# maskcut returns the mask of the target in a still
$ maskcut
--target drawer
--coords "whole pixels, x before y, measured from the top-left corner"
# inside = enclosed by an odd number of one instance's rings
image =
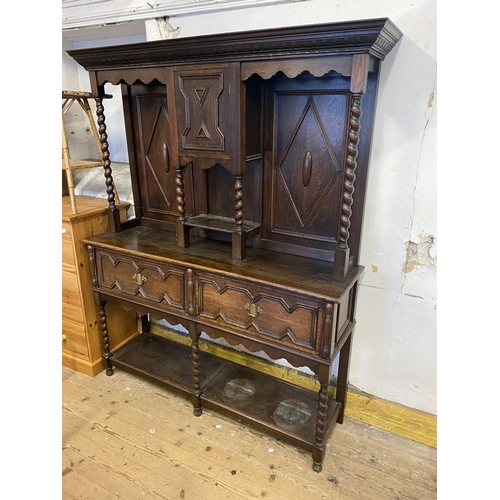
[[[62,322],[62,351],[69,354],[85,359],[89,358],[88,348],[87,345],[85,328],[83,324],[79,324],[63,319]]]
[[[75,262],[73,246],[73,239],[71,229],[71,225],[66,222],[62,222],[62,263],[68,265],[75,265]]]
[[[66,266],[62,266],[62,318],[78,323],[83,323],[84,321],[82,301],[76,271],[74,268],[70,268]]]
[[[199,318],[218,326],[225,327],[271,341],[277,344],[291,347],[313,353],[319,353],[321,340],[320,332],[324,314],[322,304],[299,294],[292,294],[278,288],[267,287],[242,280],[230,279],[213,274],[204,273],[197,276],[197,314]]]
[[[159,306],[166,309],[183,311],[185,307],[185,269],[147,259],[140,259],[129,255],[97,250],[96,255],[97,285],[100,291],[148,305]]]

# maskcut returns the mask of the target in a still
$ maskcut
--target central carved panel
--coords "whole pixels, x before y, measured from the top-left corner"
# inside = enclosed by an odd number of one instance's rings
[[[178,75],[178,82],[179,90],[184,100],[184,128],[181,135],[181,148],[191,150],[208,150],[225,151],[225,138],[220,125],[220,100],[224,87],[224,76],[222,72],[218,74],[198,76],[192,76]]]

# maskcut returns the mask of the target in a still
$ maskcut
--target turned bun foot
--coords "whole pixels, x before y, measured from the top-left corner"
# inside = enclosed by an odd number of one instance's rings
[[[312,467],[314,471],[319,473],[320,472],[322,471],[322,463],[313,462],[313,463]]]

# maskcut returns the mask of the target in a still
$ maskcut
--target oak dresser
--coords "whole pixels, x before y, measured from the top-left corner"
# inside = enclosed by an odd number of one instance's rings
[[[364,269],[358,262],[380,63],[403,35],[389,19],[384,18],[246,32],[231,33],[68,51],[89,72],[92,90],[96,97],[99,132],[105,158],[105,175],[108,197],[109,231],[85,239],[89,254],[93,289],[100,311],[106,373],[110,376],[116,367],[146,376],[191,399],[196,416],[206,407],[225,413],[311,452],[314,470],[321,471],[327,442],[335,424],[343,422],[351,345],[355,323],[357,285]],[[115,203],[102,96],[107,84],[121,85],[136,217],[122,223]],[[320,390],[316,394],[199,350],[201,332],[213,339],[223,338],[231,344],[266,353],[272,359],[284,358],[295,367],[308,367],[318,377]],[[117,303],[133,309],[141,316],[143,333],[112,354],[108,347],[112,330],[106,316],[109,305]],[[151,317],[182,325],[190,334],[189,348],[151,333],[148,325]],[[328,387],[333,375],[336,381],[335,398],[329,396]]]

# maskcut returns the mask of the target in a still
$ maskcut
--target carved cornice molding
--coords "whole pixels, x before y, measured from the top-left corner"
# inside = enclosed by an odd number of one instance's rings
[[[143,68],[193,62],[241,61],[261,60],[301,56],[305,57],[329,54],[352,54],[369,53],[382,61],[402,36],[401,31],[387,18],[344,22],[265,30],[241,32],[153,41],[141,43],[67,51],[86,70],[92,71],[122,68]]]

